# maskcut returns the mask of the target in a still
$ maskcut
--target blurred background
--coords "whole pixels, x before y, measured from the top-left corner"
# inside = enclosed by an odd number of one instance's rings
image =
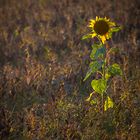
[[[139,0],[91,0],[18,0],[0,0],[0,138],[3,139],[15,140],[21,138],[25,139],[42,140],[68,139],[75,140],[81,139],[85,140],[104,139],[129,139],[135,139],[139,137],[140,115],[138,111],[140,108],[139,98],[140,100],[140,29],[139,31],[140,17]],[[115,124],[107,125],[107,129],[99,126],[99,130],[88,124],[92,123],[84,120],[94,118],[91,114],[87,115],[87,105],[83,102],[92,90],[90,84],[92,77],[85,82],[82,81],[86,74],[90,60],[89,56],[91,49],[92,40],[81,40],[82,36],[89,32],[87,25],[90,19],[97,16],[110,18],[113,21],[122,26],[122,30],[114,34],[112,39],[108,42],[110,46],[119,48],[119,52],[111,56],[111,61],[116,62],[120,64],[124,74],[122,78],[113,79],[113,83],[109,91],[114,101],[120,105],[120,97],[124,98],[122,106],[117,109],[121,112],[117,118],[119,123]],[[70,114],[79,114],[84,123],[83,125],[75,119],[70,118]],[[104,114],[100,120],[96,120],[97,123],[102,123],[105,117]],[[58,121],[59,115],[65,117]],[[88,119],[80,114],[85,114],[89,117]],[[55,119],[59,125],[55,127],[56,122]],[[51,114],[43,115],[48,112]],[[39,115],[34,112],[38,111]],[[73,109],[76,113],[72,113]],[[94,130],[98,130],[95,134]],[[109,135],[108,133],[109,126]]]

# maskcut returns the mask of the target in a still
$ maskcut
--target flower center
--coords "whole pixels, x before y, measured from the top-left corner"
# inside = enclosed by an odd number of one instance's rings
[[[109,26],[107,22],[103,20],[100,20],[96,22],[94,26],[94,28],[95,32],[99,35],[104,35],[108,32],[109,28]]]

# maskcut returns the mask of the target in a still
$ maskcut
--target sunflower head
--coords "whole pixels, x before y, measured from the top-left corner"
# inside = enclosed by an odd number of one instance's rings
[[[91,19],[89,23],[89,27],[88,25],[89,28],[90,26],[92,33],[90,34],[93,39],[93,37],[97,37],[102,41],[103,45],[107,39],[111,38],[113,32],[116,32],[120,30],[120,27],[116,27],[116,24],[115,23],[110,21],[110,19],[105,18],[107,17],[103,18],[97,17],[96,18],[95,20]]]
[[[104,20],[101,20],[97,21],[94,25],[94,31],[99,35],[106,35],[104,34],[108,33],[109,29],[109,27],[108,23]]]

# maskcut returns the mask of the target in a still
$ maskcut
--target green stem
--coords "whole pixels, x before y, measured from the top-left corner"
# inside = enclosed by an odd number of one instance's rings
[[[105,71],[106,65],[106,53],[105,53],[104,57],[103,60],[104,58],[104,63],[102,68],[103,72],[102,76],[105,81],[105,75],[106,69]],[[104,94],[106,93],[103,93],[102,96],[102,113],[104,113]],[[103,44],[99,37],[97,37],[99,41],[102,45],[103,47]]]
[[[104,61],[103,68],[103,80],[105,80],[105,73],[106,61],[106,55],[105,53],[104,59],[105,63]],[[102,109],[104,113],[104,94],[103,92],[102,99]]]

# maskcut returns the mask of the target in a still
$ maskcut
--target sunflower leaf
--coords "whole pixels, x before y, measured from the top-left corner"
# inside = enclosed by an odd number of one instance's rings
[[[104,111],[108,110],[109,108],[113,108],[114,104],[114,103],[110,97],[108,95],[107,98],[104,104]]]
[[[110,48],[109,52],[110,54],[115,52],[119,52],[119,48],[115,47],[111,47],[113,48]]]
[[[90,63],[89,66],[90,68],[86,74],[86,75],[83,81],[87,80],[90,76],[92,74],[99,70],[102,66],[103,65],[103,61],[94,61]]]
[[[92,105],[96,105],[97,103],[97,99],[93,99],[95,100],[91,100],[90,103]]]
[[[93,48],[91,49],[97,48],[97,49],[102,47],[102,44],[101,43],[99,44],[94,43],[91,47]]]
[[[95,91],[96,92],[102,95],[103,95],[107,88],[107,84],[106,80],[102,79],[97,79],[99,80],[92,80],[91,85],[92,87]]]
[[[85,100],[89,102],[90,101],[93,94],[94,93],[90,93],[89,97]]]
[[[92,74],[92,70],[90,68],[87,72],[85,77],[83,81],[87,80],[90,76]]]
[[[111,65],[108,69],[108,73],[113,76],[120,75],[121,76],[122,75],[122,71],[120,67],[116,62],[115,64]]]
[[[93,61],[89,64],[91,65],[89,65],[93,72],[97,71],[98,70],[102,67],[103,63],[103,61]]]
[[[94,60],[99,57],[97,56],[99,55],[103,53],[104,53],[105,50],[103,49],[106,49],[102,47],[102,44],[95,44],[93,45],[92,46],[92,50],[90,56],[91,59]]]
[[[115,27],[111,29],[111,32],[117,32],[123,28],[121,27]]]
[[[82,38],[82,40],[89,39],[87,38],[92,38],[92,34],[86,34],[88,35],[84,35]]]
[[[90,58],[93,60],[95,60],[95,54],[98,48],[97,47],[93,47],[92,52],[91,50]]]
[[[103,57],[105,55],[106,51],[105,47],[102,47],[98,49],[97,50],[95,54],[95,57],[96,59],[100,57]]]

